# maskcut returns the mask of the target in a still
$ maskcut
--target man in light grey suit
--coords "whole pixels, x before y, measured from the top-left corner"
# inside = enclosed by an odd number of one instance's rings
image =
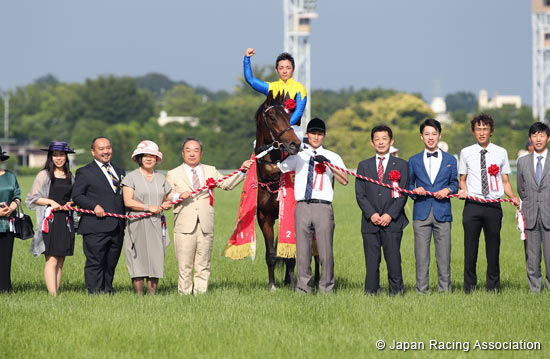
[[[547,159],[548,152],[547,145],[550,139],[550,128],[545,124],[537,121],[529,128],[529,137],[534,147],[535,151],[518,159],[517,166],[517,188],[522,202],[521,206],[525,220],[525,233],[527,238],[524,243],[525,247],[526,265],[528,281],[531,292],[539,293],[542,289],[541,257],[541,244],[544,252],[546,286],[550,289],[550,177],[549,173],[550,163]]]

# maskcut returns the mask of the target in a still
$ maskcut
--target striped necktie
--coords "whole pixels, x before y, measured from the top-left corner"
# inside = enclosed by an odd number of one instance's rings
[[[380,183],[381,182],[383,181],[384,173],[383,160],[384,162],[385,157],[379,157],[378,171],[377,172]]]
[[[486,158],[485,156],[488,151],[486,149],[482,149],[480,152],[481,156],[480,158],[481,176],[481,181],[482,193],[485,198],[489,195],[489,187],[487,173]]]
[[[107,173],[111,179],[112,185],[115,192],[118,190],[120,182],[118,178],[114,175],[109,164],[104,164],[105,170],[106,168]]]
[[[200,188],[200,183],[199,178],[198,176],[195,168],[193,168],[192,171],[193,177],[192,175],[193,186],[193,190],[198,190],[196,189]]]

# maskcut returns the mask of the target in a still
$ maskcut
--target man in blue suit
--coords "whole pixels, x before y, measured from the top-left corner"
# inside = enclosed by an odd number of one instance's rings
[[[433,234],[438,274],[438,286],[440,292],[450,292],[451,288],[450,267],[452,210],[450,200],[447,196],[458,191],[457,161],[454,157],[438,148],[438,143],[441,137],[441,125],[436,119],[427,119],[421,124],[420,129],[421,138],[425,146],[423,151],[411,157],[408,162],[409,168],[409,188],[415,192],[414,201],[413,221],[416,267],[416,292],[425,294],[429,293],[430,242]],[[435,197],[426,195],[426,191],[435,192]]]

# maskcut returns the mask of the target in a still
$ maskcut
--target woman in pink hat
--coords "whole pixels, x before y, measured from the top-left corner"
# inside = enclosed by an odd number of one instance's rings
[[[133,288],[137,294],[143,294],[145,281],[147,277],[147,289],[149,294],[155,294],[158,284],[158,279],[163,277],[165,250],[170,241],[166,229],[165,221],[162,211],[171,208],[170,203],[166,200],[171,188],[164,175],[154,171],[155,165],[162,161],[163,155],[159,150],[157,144],[151,141],[145,140],[140,142],[132,155],[132,159],[139,164],[139,168],[127,174],[122,181],[124,203],[127,209],[127,214],[134,215],[152,213],[150,217],[127,220],[125,234],[125,254],[127,267],[132,281]]]

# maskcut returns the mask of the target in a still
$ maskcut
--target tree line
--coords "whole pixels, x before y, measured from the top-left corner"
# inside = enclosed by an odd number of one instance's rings
[[[81,83],[62,83],[52,75],[46,75],[25,86],[10,90],[10,120],[9,137],[16,139],[17,143],[41,147],[53,140],[67,141],[75,148],[84,150],[76,156],[76,164],[81,165],[90,161],[89,147],[92,139],[100,135],[108,137],[113,144],[113,161],[130,170],[134,165],[130,157],[137,144],[144,139],[156,141],[165,157],[158,169],[170,169],[181,164],[181,142],[188,137],[199,137],[205,145],[203,161],[221,168],[235,168],[251,155],[255,131],[254,114],[265,98],[253,90],[242,79],[238,80],[232,92],[210,90],[201,86],[192,86],[184,82],[173,81],[164,75],[153,73],[138,77],[99,76]],[[360,161],[374,153],[370,144],[370,129],[377,124],[389,124],[394,131],[395,146],[399,148],[401,157],[406,158],[422,149],[417,126],[421,121],[434,115],[420,94],[399,92],[391,89],[348,88],[337,90],[317,89],[310,93],[312,116],[326,120],[328,131],[326,145],[341,155],[351,169]],[[525,146],[528,128],[533,121],[530,107],[524,106],[519,109],[508,107],[486,111],[494,117],[496,125],[494,142],[508,149],[510,158],[514,158],[517,151]],[[444,127],[443,138],[449,145],[449,152],[457,154],[461,148],[474,143],[468,123],[477,110],[476,96],[468,92],[458,92],[445,97],[453,123]],[[169,116],[190,116],[199,118],[198,125],[171,123],[161,127],[156,120],[161,110],[165,110]],[[272,82],[278,78],[271,68],[256,66],[253,71],[257,77]],[[7,165],[15,165],[12,157]],[[2,114],[4,104],[2,100],[0,107]]]

